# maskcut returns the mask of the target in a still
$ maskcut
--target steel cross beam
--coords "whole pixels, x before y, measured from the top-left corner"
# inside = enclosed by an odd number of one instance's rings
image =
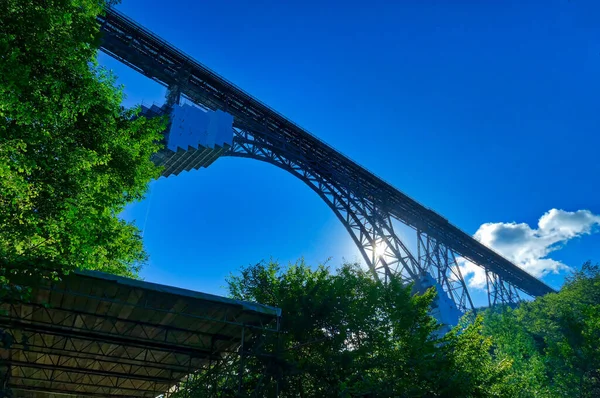
[[[458,309],[464,312],[474,308],[474,306],[470,296],[455,255],[446,245],[417,230],[417,247],[419,263],[425,269],[436,279],[436,281],[456,304]]]
[[[200,332],[195,332],[123,319],[115,317],[98,315],[87,313],[57,309],[49,309],[44,306],[35,304],[23,305],[10,304],[8,314],[0,319],[0,325],[6,327],[14,327],[27,331],[43,331],[68,334],[97,341],[102,341],[108,339],[112,342],[119,343],[128,343],[132,346],[147,347],[170,350],[184,354],[191,354],[204,355],[209,352],[211,344],[210,335]],[[36,315],[41,313],[47,321],[28,321]],[[217,335],[217,339],[225,341],[231,337]],[[172,348],[173,343],[179,348]]]
[[[44,394],[53,393],[60,395],[65,395],[65,390],[61,389],[57,389],[45,386],[41,386],[42,380],[33,380],[33,381],[41,384],[37,385],[29,385],[12,383],[8,385],[13,391],[34,392],[39,392]],[[130,398],[134,395],[128,394],[117,394],[109,388],[106,388],[101,392],[102,387],[98,387],[96,392],[73,391],[73,395],[78,397],[83,396],[106,398],[106,397],[117,398]],[[158,394],[148,392],[147,397],[154,397]],[[27,381],[27,378],[14,378],[20,380]],[[80,384],[74,386],[76,389]]]
[[[208,110],[221,109],[234,117],[235,138],[233,147],[220,155],[254,158],[276,165],[298,177],[313,189],[328,205],[345,226],[374,275],[384,280],[394,277],[407,281],[414,280],[424,272],[434,273],[437,281],[461,309],[472,309],[472,302],[456,259],[461,258],[480,266],[488,275],[488,293],[491,304],[518,300],[517,289],[530,296],[537,296],[552,292],[551,288],[459,229],[435,212],[418,203],[295,124],[143,27],[113,9],[108,9],[106,15],[98,18],[103,36],[101,50],[146,76],[169,88],[168,105],[175,104],[182,95]],[[412,255],[394,227],[395,221],[415,229],[418,244],[417,256]],[[156,159],[166,159],[174,152],[166,151]],[[202,152],[189,154],[190,160],[197,156],[204,156]]]
[[[84,339],[78,337],[49,334],[44,331],[34,332],[15,329],[4,329],[19,339],[12,349],[15,353],[31,353],[41,356],[48,356],[49,359],[57,357],[64,359],[75,358],[80,361],[86,360],[98,368],[107,368],[110,363],[119,364],[119,368],[125,373],[133,374],[137,373],[151,375],[153,371],[164,371],[166,366],[170,371],[186,374],[192,369],[200,369],[207,363],[209,359],[216,360],[221,358],[215,354],[199,356],[178,353],[170,351],[144,347],[133,347],[119,343]],[[0,360],[7,362],[10,358],[0,355]]]

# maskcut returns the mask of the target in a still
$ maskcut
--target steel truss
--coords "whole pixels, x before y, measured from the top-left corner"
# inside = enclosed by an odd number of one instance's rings
[[[508,283],[498,276],[487,270],[485,271],[486,278],[486,284],[488,295],[488,303],[489,307],[501,304],[507,304],[511,305],[519,302],[521,299],[519,292],[516,287]]]
[[[208,110],[220,109],[234,116],[234,142],[232,147],[219,155],[253,158],[278,166],[302,180],[324,200],[344,225],[374,275],[384,281],[394,277],[406,281],[413,281],[426,271],[431,274],[463,312],[474,307],[456,259],[463,259],[479,266],[488,274],[488,295],[490,304],[513,303],[519,300],[517,289],[532,297],[552,292],[551,288],[463,232],[438,214],[418,203],[276,112],[125,16],[113,10],[108,10],[107,15],[98,19],[104,36],[102,46],[103,51],[139,72],[170,88],[166,106],[174,104],[183,96]],[[417,256],[411,252],[394,227],[398,222],[416,231]],[[170,163],[165,175],[192,169],[195,159],[205,154],[201,151],[190,151],[181,164]],[[155,159],[173,159],[173,152],[165,151]]]
[[[213,374],[216,367],[228,361],[260,356],[269,357],[267,352],[253,342],[269,336],[279,336],[279,315],[261,313],[254,305],[248,309],[238,302],[225,299],[214,300],[205,296],[176,295],[172,292],[164,293],[154,287],[147,288],[138,282],[132,286],[122,283],[113,283],[111,279],[91,279],[77,275],[70,275],[59,285],[35,287],[31,302],[0,302],[0,393],[12,390],[19,396],[37,391],[52,392],[82,396],[154,397],[176,391],[181,381],[191,375]],[[220,392],[214,388],[212,392],[215,396]],[[269,387],[277,381],[270,380]]]
[[[7,329],[7,333],[14,333],[20,340],[10,350],[11,356],[22,360],[0,358],[0,363],[8,367],[1,373],[6,377],[7,385],[16,390],[35,391],[37,387],[46,392],[75,392],[79,395],[98,396],[116,396],[129,397],[151,392],[148,396],[175,396],[179,397],[198,396],[222,396],[224,385],[239,389],[243,389],[243,364],[251,358],[276,359],[275,355],[260,344],[266,335],[257,335],[258,342],[245,347],[244,336],[240,336],[241,345],[236,349],[217,353],[213,348],[212,355],[204,354],[197,356],[193,353],[174,353],[154,349],[137,349],[130,346],[107,340],[99,341],[59,336],[48,343],[49,332],[24,332],[18,329]],[[261,384],[254,386],[262,391],[276,388],[278,381],[272,377],[263,380],[267,374],[262,374]],[[179,383],[172,382],[183,377]],[[225,375],[229,380],[221,380]]]
[[[305,183],[320,196],[342,223],[359,249],[366,263],[376,278],[385,281],[393,277],[398,277],[405,282],[412,282],[424,273],[429,273],[463,313],[475,308],[457,260],[458,255],[450,248],[422,231],[417,230],[417,257],[413,256],[408,248],[399,238],[394,229],[394,220],[399,221],[394,216],[371,201],[368,194],[362,190],[355,191],[349,188],[353,185],[333,169],[324,174],[317,165],[292,146],[277,137],[270,136],[268,132],[262,134],[245,129],[234,128],[233,147],[222,155],[260,160],[276,166],[290,173]],[[488,281],[488,300],[490,305],[516,303],[521,300],[515,286],[502,280],[498,275],[486,270]]]
[[[456,255],[448,246],[417,230],[417,248],[419,263],[424,271],[429,273],[449,296],[456,305],[458,309],[464,312],[474,309],[474,306],[458,263],[456,259]]]
[[[245,157],[260,160],[277,166],[289,172],[304,182],[323,199],[347,229],[373,273],[376,277],[386,279],[399,276],[405,281],[410,281],[419,274],[418,264],[403,243],[394,232],[391,220],[366,199],[366,196],[349,190],[341,177],[334,172],[322,173],[305,157],[283,142],[241,129],[234,129],[235,134],[232,149],[225,156]]]
[[[277,166],[289,172],[304,182],[320,196],[343,224],[362,254],[365,261],[376,277],[386,281],[392,277],[399,277],[406,282],[414,281],[421,273],[428,272],[437,275],[437,281],[463,312],[473,309],[473,304],[452,251],[419,231],[419,260],[415,258],[394,231],[391,215],[385,213],[368,200],[364,192],[354,192],[348,189],[342,176],[338,175],[333,171],[325,175],[312,165],[308,159],[283,142],[238,128],[235,129],[234,144],[230,152],[224,155],[257,159]]]
[[[234,130],[233,146],[221,155],[259,160],[276,166],[290,173],[308,185],[329,207],[344,226],[357,246],[367,265],[375,277],[383,281],[396,277],[407,283],[412,282],[424,273],[429,273],[463,313],[475,308],[457,260],[460,256],[447,245],[438,241],[420,230],[416,230],[417,242],[417,257],[413,256],[411,252],[398,236],[394,228],[395,222],[403,222],[370,200],[367,191],[350,189],[354,184],[332,169],[324,173],[316,164],[287,142],[266,132],[261,133],[237,127]],[[516,287],[490,271],[486,270],[488,301],[490,305],[517,303],[521,298]]]

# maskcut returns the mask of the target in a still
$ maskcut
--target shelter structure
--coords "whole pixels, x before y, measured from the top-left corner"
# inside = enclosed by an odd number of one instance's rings
[[[213,364],[232,354],[245,355],[244,342],[261,335],[278,332],[281,310],[276,308],[92,271],[71,273],[61,281],[34,288],[30,302],[0,302],[0,331],[3,343],[0,348],[0,388],[16,397],[47,397],[69,395],[79,397],[153,397],[169,395],[188,375],[207,369]]]

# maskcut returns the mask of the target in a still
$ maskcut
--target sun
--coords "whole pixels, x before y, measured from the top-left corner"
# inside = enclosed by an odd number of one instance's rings
[[[385,256],[386,255],[387,247],[388,247],[386,243],[382,240],[378,240],[375,244],[373,249],[374,255],[376,258],[380,258]]]

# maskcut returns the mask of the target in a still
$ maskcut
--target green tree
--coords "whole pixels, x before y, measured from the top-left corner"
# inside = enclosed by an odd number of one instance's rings
[[[486,397],[510,396],[501,385],[510,372],[511,363],[494,361],[489,351],[490,341],[480,334],[481,325],[470,325],[441,339],[435,337],[438,326],[429,313],[435,292],[432,288],[423,295],[412,295],[411,288],[394,281],[384,284],[375,281],[372,276],[355,265],[345,265],[335,273],[323,266],[312,268],[301,262],[287,267],[274,263],[260,264],[243,269],[239,275],[230,277],[228,283],[232,298],[254,301],[282,308],[281,333],[278,342],[260,342],[262,353],[278,353],[275,362],[270,355],[247,358],[244,363],[244,392],[249,396],[259,390],[262,396],[270,396],[264,389],[265,381],[279,378],[280,397],[439,397],[443,396]],[[231,377],[239,367],[234,356],[223,368],[199,377],[188,385],[194,396],[212,396],[205,388],[211,381],[218,380],[216,389],[211,390],[215,396],[229,396],[227,392],[237,392],[237,377]]]
[[[78,268],[100,270],[133,277],[146,258],[138,231],[135,226],[119,219],[118,215],[126,204],[142,198],[150,180],[157,177],[160,171],[149,159],[159,148],[160,132],[164,127],[164,120],[136,117],[136,111],[122,109],[122,89],[115,86],[115,78],[95,62],[100,41],[99,28],[96,18],[109,3],[103,0],[3,0],[0,4],[0,284],[0,295],[15,291],[21,285],[29,285],[42,278],[55,278],[66,272]]]
[[[527,386],[513,381],[514,377],[513,362],[511,358],[494,355],[494,340],[490,337],[483,334],[483,319],[480,315],[474,318],[471,313],[463,318],[461,324],[448,333],[444,338],[445,344],[440,347],[451,361],[451,365],[444,369],[442,378],[450,385],[445,396],[460,397],[520,397],[529,396]]]
[[[550,383],[544,363],[545,359],[539,345],[540,339],[530,333],[516,315],[520,312],[508,307],[495,310],[489,310],[483,313],[483,326],[482,333],[492,341],[494,357],[500,361],[510,361],[512,365],[512,376],[506,382],[519,392],[514,396],[525,397],[551,397]]]
[[[531,302],[527,302],[514,309],[503,308],[496,310],[489,310],[484,315],[484,334],[490,337],[494,343],[496,357],[510,359],[514,364],[511,382],[522,386],[522,396],[541,397],[596,397],[600,395],[600,268],[588,262],[578,271],[568,278],[562,289],[557,293],[537,298]]]

